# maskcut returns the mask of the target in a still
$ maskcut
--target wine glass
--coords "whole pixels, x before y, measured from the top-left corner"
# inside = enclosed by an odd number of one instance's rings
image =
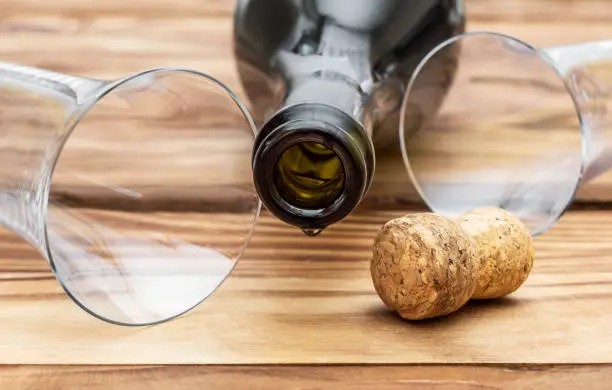
[[[538,49],[516,38],[493,32],[475,32],[454,37],[438,45],[420,63],[412,76],[402,104],[400,131],[401,147],[405,165],[420,195],[433,211],[451,216],[482,206],[500,207],[518,215],[534,235],[544,232],[558,220],[571,203],[580,186],[612,168],[612,40]]]
[[[178,68],[153,69],[111,81],[82,78],[0,62],[0,223],[19,234],[39,250],[49,262],[58,280],[71,298],[86,311],[102,320],[125,325],[144,325],[162,322],[188,311],[214,292],[232,270],[244,251],[259,213],[260,204],[252,183],[250,159],[255,127],[245,108],[231,90],[214,78],[194,70]]]

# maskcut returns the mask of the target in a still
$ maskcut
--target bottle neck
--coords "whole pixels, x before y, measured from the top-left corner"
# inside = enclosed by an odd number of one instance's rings
[[[361,88],[357,81],[346,75],[333,71],[317,71],[310,74],[292,78],[288,83],[288,93],[283,106],[288,107],[300,104],[311,103],[315,103],[332,107],[348,115],[356,122],[360,124],[364,122],[364,104],[367,99],[367,95]]]
[[[357,66],[362,63],[346,56],[326,55],[325,51],[318,55],[303,55],[290,52],[280,52],[275,60],[286,80],[287,92],[283,106],[261,129],[256,140],[253,161],[254,176],[256,187],[262,201],[275,216],[290,224],[301,228],[306,234],[313,235],[330,225],[346,217],[359,203],[370,186],[374,168],[374,152],[369,133],[364,125],[366,95],[360,86],[369,68]],[[333,32],[333,28],[326,28],[327,35]],[[350,46],[360,46],[353,42]]]
[[[320,230],[344,218],[358,205],[371,184],[374,168],[374,150],[368,135],[359,121],[338,106],[311,101],[303,101],[283,108],[262,127],[255,141],[253,157],[253,169],[255,185],[262,201],[277,218],[306,231]]]

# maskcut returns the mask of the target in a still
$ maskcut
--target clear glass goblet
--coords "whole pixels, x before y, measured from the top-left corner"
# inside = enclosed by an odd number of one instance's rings
[[[244,106],[226,86],[208,75],[190,69],[168,68],[152,69],[111,82],[81,78],[0,62],[0,223],[24,237],[47,258],[58,280],[73,300],[90,314],[109,322],[126,325],[142,325],[162,322],[190,310],[217,289],[231,271],[247,246],[261,205],[252,184],[250,159],[255,127]]]
[[[534,236],[543,232],[555,223],[569,206],[580,186],[612,168],[612,40],[538,49],[513,37],[491,32],[477,32],[458,36],[441,43],[422,60],[412,76],[402,105],[400,135],[404,163],[420,195],[433,211],[446,215],[453,216],[480,206],[497,206],[514,213],[525,222]]]

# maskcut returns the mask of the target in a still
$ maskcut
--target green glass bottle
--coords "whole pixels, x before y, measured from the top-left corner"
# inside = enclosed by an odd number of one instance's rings
[[[375,152],[381,153],[398,145],[399,110],[406,85],[417,64],[435,45],[464,31],[464,13],[462,0],[418,0],[412,1],[390,0],[243,0],[238,2],[235,13],[234,30],[235,53],[240,77],[250,101],[253,115],[259,128],[255,143],[252,162],[255,185],[262,202],[276,217],[313,235],[348,215],[363,199],[372,183],[376,163]],[[452,80],[453,67],[441,71],[452,73],[431,76]]]

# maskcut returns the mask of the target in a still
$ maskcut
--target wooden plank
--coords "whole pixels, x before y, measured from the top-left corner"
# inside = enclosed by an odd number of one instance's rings
[[[533,273],[525,285],[510,297],[498,301],[471,303],[458,312],[442,319],[415,323],[406,322],[387,312],[371,286],[368,263],[373,235],[382,223],[409,210],[360,212],[313,239],[264,214],[244,258],[226,283],[210,298],[195,310],[181,318],[162,325],[142,328],[128,328],[106,324],[89,316],[70,302],[50,273],[48,266],[34,250],[12,234],[1,232],[0,243],[2,249],[0,289],[0,364],[201,364],[354,363],[388,364],[459,363],[612,363],[612,335],[610,331],[612,295],[609,288],[612,283],[612,211],[574,211],[565,216],[557,226],[536,240],[537,257]]]
[[[37,0],[2,0],[3,8],[3,15],[30,15],[41,16],[56,15],[82,18],[124,16],[164,19],[191,16],[226,16],[233,11],[234,2],[230,0],[185,0],[173,5],[163,0],[133,0],[129,2],[123,2],[119,0],[100,2],[89,0],[84,1],[74,0],[61,0],[54,4]]]
[[[578,2],[570,0],[511,0],[500,4],[495,0],[465,0],[466,6],[471,22],[477,22],[490,21],[515,23],[520,26],[524,24],[539,23],[555,24],[576,23],[606,22],[610,20],[610,15],[600,12],[596,12],[604,3],[600,0],[585,0]]]
[[[177,4],[171,4],[163,0],[133,0],[128,3],[117,0],[109,0],[104,2],[71,0],[58,0],[52,4],[37,0],[2,0],[4,16],[61,16],[66,15],[77,18],[128,16],[159,19],[192,16],[226,16],[232,12],[234,1],[230,0],[184,0]],[[603,0],[583,0],[579,2],[564,0],[537,0],[537,8],[532,0],[509,0],[501,4],[494,0],[464,0],[469,14],[474,21],[496,21],[511,22],[519,24],[533,22],[557,23],[561,24],[569,21],[588,22],[604,22],[609,21],[609,16],[602,12]]]
[[[147,68],[163,66],[181,66],[195,68],[211,74],[223,81],[244,99],[245,95],[237,75],[232,52],[232,18],[233,2],[228,0],[183,1],[178,4],[160,0],[127,2],[115,0],[101,2],[66,0],[51,3],[32,0],[0,0],[2,11],[0,15],[0,60],[41,67],[77,75],[86,75],[106,79],[113,79]],[[505,1],[502,5],[493,0],[468,0],[466,6],[468,17],[468,30],[495,30],[516,36],[538,46],[576,43],[589,40],[609,38],[612,34],[611,14],[601,11],[607,7],[605,0],[592,0],[577,2],[554,0],[540,0],[536,8],[530,0]],[[396,152],[379,153],[375,183],[365,204],[372,206],[400,204],[420,199],[411,185],[402,162]],[[580,190],[577,198],[586,201],[612,201],[612,174],[604,174]],[[494,156],[490,153],[481,153],[481,166],[487,166]],[[243,175],[235,180],[244,184],[251,179],[245,169]],[[522,98],[521,94],[508,94],[505,89],[497,91],[505,96]],[[383,158],[388,153],[391,157]]]
[[[299,389],[304,390],[326,389],[343,390],[404,390],[408,388],[416,390],[532,389],[545,390],[571,390],[587,386],[589,390],[604,390],[609,388],[609,383],[612,378],[612,367],[608,365],[583,366],[579,365],[561,366],[417,366],[336,366],[332,367],[310,366],[92,366],[10,366],[0,368],[0,385],[3,390],[40,389],[51,390],[78,389],[104,390],[110,388],[118,390],[164,390],[169,388],[184,389],[208,388],[212,389],[239,390],[246,388],[254,390]]]

